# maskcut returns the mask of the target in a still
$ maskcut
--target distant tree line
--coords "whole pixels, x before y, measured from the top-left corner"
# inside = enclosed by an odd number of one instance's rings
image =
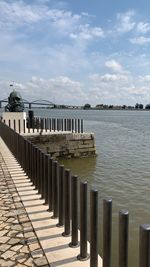
[[[46,107],[49,108],[66,109],[83,109],[87,110],[90,109],[105,110],[109,109],[110,111],[110,109],[115,110],[144,110],[142,109],[150,110],[150,104],[147,104],[144,109],[144,105],[140,103],[136,103],[135,106],[127,105],[123,104],[125,105],[112,105],[102,104],[98,104],[95,106],[91,106],[91,104],[87,103],[86,104],[82,106],[66,105],[55,105],[52,107]]]
[[[124,109],[132,109],[130,110],[136,109],[140,110],[144,109],[144,105],[140,103],[136,103],[135,106],[121,105],[110,105],[102,104],[98,104],[94,107],[90,107],[92,106],[88,103],[86,103],[83,107],[83,109],[116,109],[114,110],[119,109],[117,110]],[[150,104],[147,104],[145,107],[145,109],[150,109]]]

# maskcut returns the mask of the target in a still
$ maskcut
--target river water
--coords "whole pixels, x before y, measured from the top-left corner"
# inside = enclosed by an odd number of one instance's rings
[[[150,223],[150,112],[146,111],[129,111],[75,110],[35,109],[35,115],[51,117],[80,118],[84,120],[84,132],[93,132],[95,136],[97,155],[95,158],[62,160],[66,167],[71,169],[73,174],[77,174],[82,179],[87,180],[91,186],[99,190],[99,208],[100,214],[99,218],[100,232],[100,253],[102,256],[101,245],[102,235],[101,231],[102,225],[102,202],[104,198],[111,197],[113,201],[113,245],[112,247],[113,267],[117,267],[118,249],[118,212],[126,208],[129,212],[129,267],[138,267],[139,225],[141,224]]]
[[[97,157],[95,158],[67,160],[62,160],[66,167],[71,169],[73,174],[76,174],[89,182],[91,186],[99,190],[100,229],[101,228],[102,208],[102,200],[107,197],[111,197],[113,201],[113,248],[112,252],[113,258],[113,267],[117,267],[118,226],[118,211],[125,209],[129,211],[129,266],[134,267],[138,266],[139,227],[140,224],[146,223],[150,223],[150,113],[146,111],[106,111],[84,110],[39,110],[35,110],[36,114],[42,116],[42,112],[46,116],[77,118],[82,118],[84,121],[84,130],[87,132],[94,132],[97,152]],[[100,242],[102,236],[100,230]],[[100,254],[102,254],[100,244]]]

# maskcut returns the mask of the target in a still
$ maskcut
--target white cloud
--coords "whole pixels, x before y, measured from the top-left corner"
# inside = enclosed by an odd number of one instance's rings
[[[84,92],[83,86],[80,82],[72,80],[69,77],[65,76],[59,76],[55,78],[45,79],[33,76],[31,79],[31,81],[23,84],[21,83],[15,83],[14,88],[15,88],[20,91],[23,97],[24,98],[28,100],[33,99],[47,99],[52,102],[56,104],[72,104],[80,100],[81,100],[81,103],[86,96]],[[10,89],[7,82],[6,85],[3,81],[3,84],[8,87],[7,91],[7,93]]]
[[[25,31],[29,33],[34,31],[34,35],[38,30],[42,29],[43,32],[44,28],[46,29],[48,37],[53,31],[53,36],[62,36],[66,37],[66,36],[70,37],[74,39],[80,38],[81,39],[89,40],[100,37],[104,37],[104,33],[101,27],[92,26],[85,22],[91,17],[88,14],[83,12],[79,14],[75,14],[70,11],[63,9],[56,9],[48,7],[44,2],[40,1],[36,4],[37,3],[28,4],[23,1],[17,1],[9,2],[2,0],[0,3],[0,28],[5,31],[10,30],[16,30],[24,26],[26,27]],[[46,26],[42,26],[44,22]]]
[[[90,79],[96,82],[119,82],[117,81],[127,82],[128,80],[128,76],[120,74],[111,74],[107,73],[103,75],[96,74],[90,75]]]
[[[150,31],[150,24],[149,23],[139,22],[137,25],[137,32],[145,34],[146,33]]]
[[[115,72],[122,72],[123,70],[121,64],[116,61],[117,60],[111,59],[113,60],[109,60],[105,62],[105,66]]]
[[[1,31],[0,54],[0,60],[7,63],[6,69],[1,63],[0,67],[1,77],[13,79],[17,80],[23,78],[24,80],[32,75],[46,77],[44,78],[60,75],[81,75],[81,68],[83,72],[93,67],[86,53],[87,45],[96,39],[101,39],[104,35],[103,30],[99,27],[93,26],[91,23],[92,18],[86,13],[76,14],[70,11],[63,9],[54,9],[38,0],[31,3],[24,1],[6,1],[0,0],[0,23]],[[72,37],[76,37],[73,40]]]
[[[27,24],[31,23],[35,23],[41,20],[45,20],[48,19],[53,22],[59,22],[61,21],[63,25],[63,19],[73,18],[78,19],[80,16],[73,15],[70,11],[67,11],[59,9],[50,9],[47,5],[38,3],[37,6],[35,3],[29,4],[28,4],[23,1],[14,1],[10,2],[1,0],[0,5],[0,9],[1,19],[14,23],[17,25],[27,23]]]
[[[14,1],[10,2],[1,0],[0,3],[0,28],[4,31],[12,30],[16,31],[20,29],[21,27],[25,27],[26,34],[30,34],[34,33],[34,36],[41,28],[41,34],[47,31],[47,39],[53,32],[57,36],[61,35],[64,36],[69,35],[71,31],[76,31],[82,22],[82,15],[78,14],[74,14],[70,11],[67,11],[63,9],[56,9],[48,7],[45,3],[36,2],[31,4],[28,4],[23,1]],[[19,36],[19,34],[21,33],[17,32]]]
[[[0,1],[0,12],[1,18],[3,21],[18,25],[23,23],[27,23],[36,22],[43,18],[44,13],[44,9],[42,8],[38,8],[38,6],[30,5],[25,4],[23,1],[22,1],[15,2],[17,1],[12,2],[2,1],[4,0]]]
[[[56,79],[57,80],[47,79],[49,80],[42,79],[35,77],[33,77],[30,82],[28,82],[24,84],[20,83],[15,83],[15,87],[21,94],[23,98],[23,99],[32,100],[42,99],[46,99],[56,104],[67,104],[76,102],[80,94],[82,97],[82,91],[79,86],[79,84],[77,88],[77,84],[70,83],[70,81],[66,82],[63,84],[64,81],[60,81]],[[4,87],[6,92],[4,97],[1,98],[9,97],[8,96],[10,92],[9,83],[3,82],[3,89]],[[72,91],[74,87],[75,85],[77,89],[75,93],[74,95]]]
[[[132,44],[136,44],[141,45],[149,44],[150,42],[150,37],[138,36],[140,37],[131,38],[130,41]]]
[[[118,20],[117,30],[118,32],[123,33],[129,32],[134,29],[134,28],[136,24],[134,20],[133,22],[133,18],[135,14],[136,13],[132,10],[124,13],[121,13],[117,14],[117,22]]]
[[[150,81],[150,75],[146,75],[144,76],[140,76],[139,78],[140,82],[144,82],[149,83]]]
[[[104,37],[104,31],[99,27],[90,27],[89,23],[84,25],[80,25],[80,26],[77,32],[75,33],[71,33],[70,36],[72,39],[77,39],[90,40],[94,38],[100,38]]]
[[[138,102],[145,104],[147,104],[147,99],[150,98],[150,75],[140,76],[134,77],[130,75],[119,74],[113,74],[105,73],[104,75],[96,74],[96,73],[90,75],[86,85],[76,80],[74,80],[67,76],[58,76],[54,78],[46,79],[41,78],[34,76],[32,77],[30,82],[22,83],[15,83],[14,87],[19,90],[23,98],[28,100],[45,99],[57,104],[66,104],[83,105],[87,102],[93,105],[100,103],[107,104],[113,104],[117,105],[121,104],[134,105]],[[1,98],[7,98],[11,90],[9,86],[11,82],[5,81],[0,81],[0,87],[3,88],[1,94]]]
[[[138,102],[143,104],[146,105],[150,96],[150,75],[140,76],[136,76],[136,77],[130,74],[129,73],[125,75],[123,74],[112,74],[106,73],[103,75],[97,74],[93,74],[89,76],[91,83],[90,89],[89,91],[90,93],[93,97],[95,102],[98,103],[113,104],[117,105],[119,104],[134,105]]]
[[[126,47],[128,39],[133,44],[145,45],[150,43],[150,37],[143,35],[148,33],[150,25],[148,22],[137,21],[137,17],[135,11],[130,11],[117,15],[117,24],[108,22],[108,27],[107,31],[99,24],[94,24],[97,20],[93,18],[90,14],[83,12],[78,14],[71,11],[63,5],[55,5],[51,6],[52,1],[42,0],[27,1],[19,0],[0,0],[0,28],[1,32],[0,51],[0,58],[1,62],[0,67],[1,79],[7,81],[7,79],[19,81],[15,86],[20,90],[23,97],[28,99],[29,94],[32,99],[39,98],[49,99],[50,101],[63,104],[83,104],[88,101],[89,103],[96,104],[97,102],[114,103],[118,104],[122,102],[126,103],[133,101],[137,102],[136,97],[143,99],[150,97],[149,80],[149,75],[144,76],[149,66],[150,62],[146,49],[144,58],[138,54],[136,50],[132,50],[133,46]],[[8,82],[1,81],[1,96],[6,98],[10,90]],[[126,72],[125,68],[131,71]],[[27,81],[33,76],[30,82]]]

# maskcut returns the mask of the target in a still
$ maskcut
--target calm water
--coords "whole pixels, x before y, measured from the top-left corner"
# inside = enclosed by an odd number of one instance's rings
[[[35,110],[35,115],[52,117],[84,118],[84,130],[88,132],[94,132],[97,152],[97,157],[95,158],[68,160],[63,161],[66,167],[71,169],[73,174],[76,174],[88,181],[91,186],[99,190],[100,228],[101,226],[102,199],[106,197],[111,197],[113,201],[113,267],[117,267],[117,249],[118,235],[117,231],[118,225],[118,210],[127,209],[130,214],[130,223],[129,221],[130,232],[129,249],[130,247],[129,260],[129,266],[134,267],[138,266],[137,261],[139,230],[139,225],[145,223],[150,223],[150,112],[144,111],[110,111],[58,110]],[[101,249],[100,249],[100,253],[102,256]]]

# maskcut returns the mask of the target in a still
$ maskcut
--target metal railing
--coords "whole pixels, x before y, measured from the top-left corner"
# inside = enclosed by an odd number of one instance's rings
[[[90,267],[98,267],[98,230],[98,191],[93,189],[90,190],[90,199],[88,193],[88,186],[87,182],[80,182],[80,189],[79,186],[79,181],[77,176],[72,176],[70,170],[66,169],[47,154],[45,154],[28,140],[1,122],[0,123],[0,135],[20,164],[25,172],[31,180],[38,192],[49,206],[49,211],[53,212],[53,218],[58,218],[58,222],[57,226],[63,226],[62,233],[63,236],[70,236],[71,243],[67,245],[73,248],[80,245],[80,254],[76,256],[80,261],[87,260],[90,256]],[[103,199],[103,267],[111,267],[111,247],[112,225],[112,199]],[[128,267],[128,233],[129,215],[128,211],[124,210],[119,212],[119,230],[118,267]],[[140,225],[139,244],[139,267],[150,267],[150,225]],[[88,255],[87,244],[87,234],[90,230],[90,255]],[[79,243],[78,230],[80,227],[80,241]],[[88,213],[88,201],[90,204],[90,213]]]
[[[83,121],[82,119],[58,118],[47,118],[35,117],[32,119],[28,118],[23,120],[18,119],[17,121],[15,118],[12,122],[12,120],[8,120],[8,126],[19,133],[40,133],[41,131],[50,132],[61,132],[59,131],[66,132],[79,133],[83,133]],[[4,119],[3,121],[5,123],[6,123]]]
[[[83,120],[81,119],[62,118],[49,118],[36,117],[32,118],[27,118],[27,126],[28,130],[33,132],[35,131],[39,132],[41,130],[45,130],[46,132],[50,131],[66,131],[78,133],[83,133]]]

